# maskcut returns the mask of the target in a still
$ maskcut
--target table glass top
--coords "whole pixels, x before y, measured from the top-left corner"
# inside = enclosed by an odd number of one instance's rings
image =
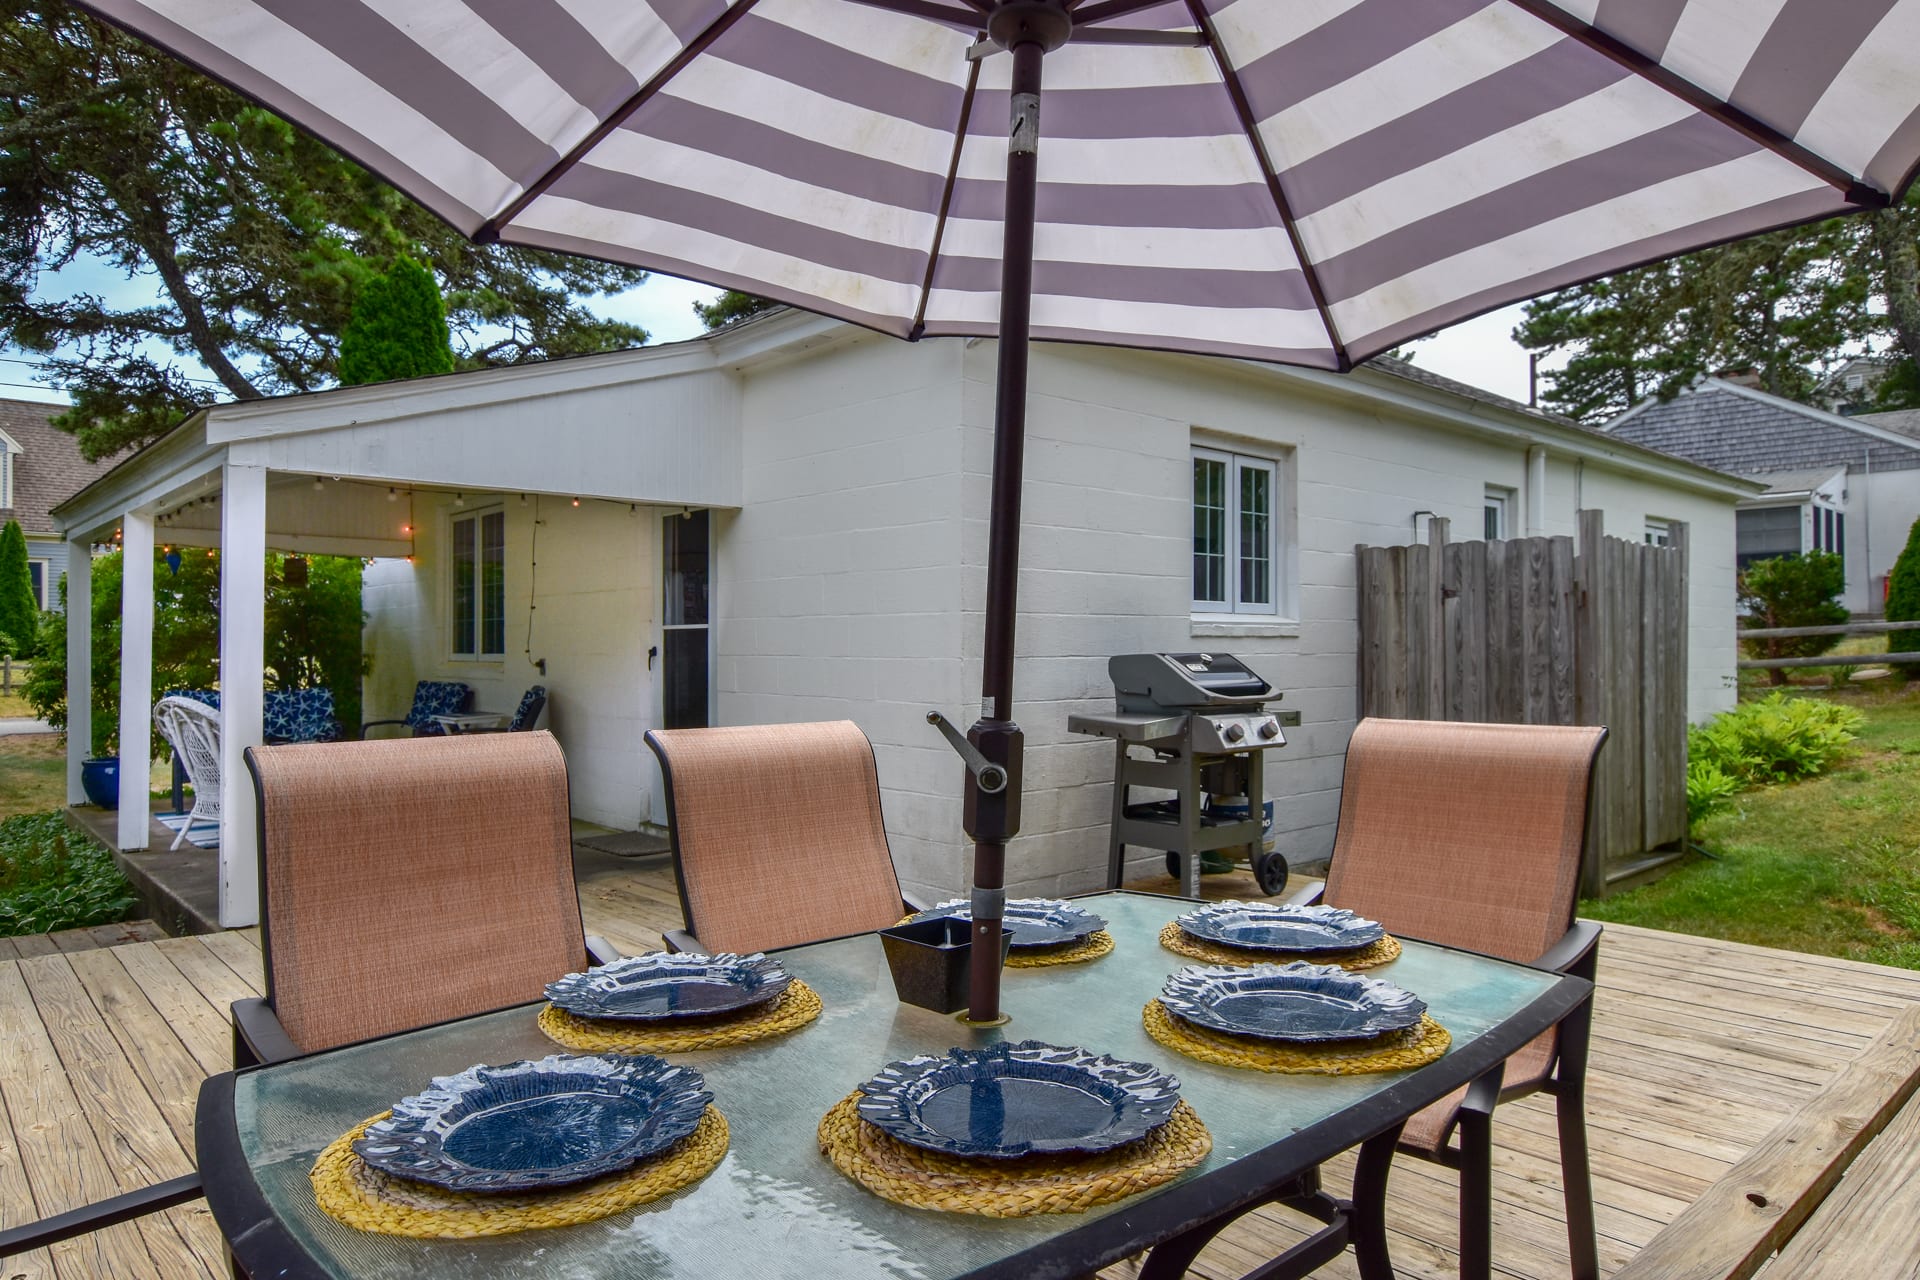
[[[887,1062],[962,1045],[1032,1037],[1155,1064],[1180,1078],[1184,1096],[1213,1132],[1214,1152],[1188,1179],[1257,1152],[1392,1085],[1402,1074],[1323,1077],[1272,1075],[1203,1064],[1156,1044],[1141,1027],[1141,1008],[1186,961],[1156,944],[1160,927],[1191,905],[1174,899],[1118,894],[1082,900],[1110,922],[1115,952],[1089,964],[1006,971],[1002,1004],[1013,1020],[1002,1030],[975,1033],[948,1017],[898,1003],[878,938],[871,935],[785,951],[784,965],[818,991],[826,1007],[818,1021],[786,1037],[738,1047],[667,1056],[702,1072],[731,1128],[731,1147],[722,1164],[702,1182],[662,1200],[593,1224],[473,1241],[420,1241],[364,1234],[328,1219],[315,1205],[307,1174],[318,1152],[340,1133],[446,1073],[561,1051],[535,1027],[536,1004],[241,1075],[235,1083],[238,1136],[268,1202],[307,1251],[336,1275],[385,1279],[527,1273],[548,1277],[804,1278],[947,1277],[965,1274],[1148,1198],[1138,1197],[1082,1214],[997,1220],[908,1209],[880,1199],[842,1177],[817,1150],[814,1128],[824,1112]],[[1372,973],[1415,991],[1453,1035],[1455,1051],[1551,989],[1553,974],[1409,942],[1399,960]]]

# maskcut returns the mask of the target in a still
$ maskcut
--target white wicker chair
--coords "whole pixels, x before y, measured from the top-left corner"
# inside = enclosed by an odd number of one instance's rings
[[[170,848],[176,850],[196,822],[211,822],[217,824],[220,818],[221,768],[221,736],[220,713],[205,703],[181,696],[169,696],[161,699],[154,709],[155,726],[170,744],[181,762],[194,789],[194,803],[187,822],[182,825]]]

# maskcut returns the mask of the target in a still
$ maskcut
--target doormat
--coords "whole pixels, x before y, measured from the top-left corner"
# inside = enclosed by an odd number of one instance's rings
[[[670,843],[665,837],[642,831],[602,833],[577,839],[573,843],[582,848],[619,857],[629,858],[670,853]]]

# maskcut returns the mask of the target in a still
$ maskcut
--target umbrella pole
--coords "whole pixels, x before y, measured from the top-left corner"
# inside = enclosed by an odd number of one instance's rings
[[[1036,196],[1041,72],[1044,53],[1064,42],[1071,26],[1063,10],[1051,4],[1015,0],[994,12],[989,33],[1012,54],[1011,115],[1006,185],[994,445],[987,572],[981,716],[967,736],[985,759],[1005,769],[1006,786],[993,794],[982,789],[978,774],[968,776],[964,826],[975,842],[968,1021],[990,1023],[1000,1019],[1001,934],[1005,903],[1005,851],[1019,824],[1023,735],[1013,718],[1013,677]]]

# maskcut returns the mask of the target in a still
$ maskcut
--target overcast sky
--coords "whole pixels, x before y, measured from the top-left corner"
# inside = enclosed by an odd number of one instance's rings
[[[1409,348],[1417,365],[1522,402],[1528,399],[1528,354],[1511,341],[1510,332],[1519,321],[1521,308],[1515,305],[1455,326]],[[597,312],[643,326],[657,343],[694,337],[703,330],[691,304],[712,299],[719,291],[674,277],[655,274],[637,288],[612,297],[591,299],[588,304]],[[142,306],[157,293],[148,276],[127,280],[117,272],[100,264],[80,262],[59,275],[57,287],[65,294],[86,291],[103,295],[116,305]],[[65,402],[65,395],[33,382],[33,358],[15,350],[0,350],[0,397]],[[206,371],[195,364],[194,375],[206,378]]]

